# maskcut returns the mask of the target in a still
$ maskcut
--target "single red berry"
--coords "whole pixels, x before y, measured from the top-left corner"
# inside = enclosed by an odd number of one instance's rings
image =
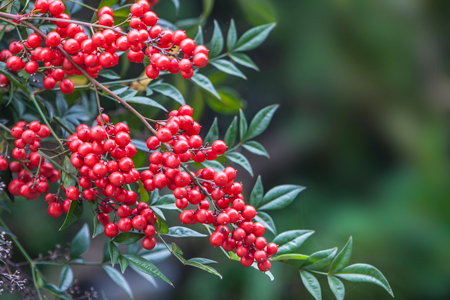
[[[142,241],[142,245],[144,249],[148,250],[152,250],[156,245],[156,241],[154,237],[144,237],[144,239]]]
[[[48,208],[48,212],[53,218],[57,218],[57,217],[61,216],[63,209],[61,205],[61,204],[55,202],[51,202]]]
[[[59,86],[62,93],[66,94],[70,94],[72,93],[74,89],[74,85],[72,81],[69,79],[65,79],[63,80],[62,80]]]
[[[113,238],[117,236],[119,232],[118,226],[114,223],[107,223],[109,224],[105,225],[104,231],[106,236],[110,237],[108,238]]]

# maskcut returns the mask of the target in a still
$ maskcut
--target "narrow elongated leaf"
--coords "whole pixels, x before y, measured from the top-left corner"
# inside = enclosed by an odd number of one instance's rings
[[[243,141],[245,135],[246,135],[248,128],[247,121],[245,116],[242,110],[240,109],[240,124],[239,128],[240,136],[241,141]]]
[[[186,261],[186,263],[184,264],[198,268],[215,275],[221,278],[222,280],[222,276],[221,274],[217,272],[217,270],[210,266],[202,264],[202,263],[195,261],[190,261],[192,262]]]
[[[73,223],[81,217],[83,213],[83,205],[82,203],[78,203],[78,201],[73,201],[70,206],[69,211],[66,216],[65,220],[61,227],[59,228],[59,232],[60,231]]]
[[[121,85],[119,84],[115,84],[117,85],[113,85],[109,87],[109,90],[120,96],[122,96],[120,95],[129,89],[129,87],[127,86]]]
[[[196,45],[202,45],[204,44],[203,33],[202,27],[200,24],[198,27],[198,31],[194,39]]]
[[[216,117],[213,122],[209,131],[204,140],[204,144],[208,143],[210,146],[214,141],[219,139],[219,132],[217,120],[217,117]]]
[[[272,258],[273,261],[282,261],[293,260],[306,261],[308,258],[308,256],[306,255],[294,253],[290,253],[286,254],[278,255],[277,256]]]
[[[226,153],[225,157],[234,163],[235,163],[242,167],[252,176],[253,176],[253,171],[251,166],[248,160],[245,156],[240,153],[236,152]]]
[[[175,205],[176,198],[172,195],[165,195],[161,197],[153,206],[155,206],[162,209],[175,210],[177,209]]]
[[[180,226],[172,226],[174,227],[170,227],[168,233],[165,234],[165,235],[173,237],[206,237],[207,235],[198,232],[189,228]]]
[[[146,105],[158,108],[166,112],[167,112],[167,109],[163,106],[157,102],[149,98],[140,96],[138,97],[134,97],[126,99],[126,102],[128,102]]]
[[[150,151],[147,146],[146,142],[140,140],[132,139],[131,138],[131,143],[133,143],[136,147],[137,149],[145,152],[150,153]]]
[[[74,176],[70,175],[65,172],[61,172],[61,179],[63,183],[66,188],[68,187],[75,186],[76,184],[76,179]],[[76,169],[72,164],[70,161],[70,157],[66,156],[64,156],[64,163],[63,165],[67,171],[67,172],[71,173],[75,173]]]
[[[119,244],[128,245],[132,244],[144,237],[145,235],[141,233],[131,232],[123,232],[121,233],[113,239],[113,243],[114,242]]]
[[[94,229],[93,233],[92,238],[94,238],[98,235],[104,232],[104,227],[102,223],[100,222],[96,216],[94,216],[93,221],[93,225]]]
[[[175,7],[177,13],[177,15],[179,10],[180,4],[179,0],[172,0],[173,3]]]
[[[138,183],[139,187],[138,191],[141,198],[141,202],[147,203],[149,201],[149,197],[148,193],[145,189],[143,184],[141,180],[139,180]]]
[[[143,272],[142,272],[134,266],[132,264],[130,267],[137,273],[142,277],[151,283],[154,287],[158,287],[158,285],[154,277]]]
[[[270,157],[267,151],[264,147],[264,146],[259,143],[260,142],[252,141],[246,141],[242,146],[243,148],[252,153],[258,155],[263,156]]]
[[[139,256],[140,256],[149,261],[153,263],[157,263],[163,261],[169,257],[171,256],[171,254],[164,244],[160,243],[157,243],[154,249],[151,250],[151,251],[143,249],[142,251],[139,251]]]
[[[227,48],[228,52],[231,52],[235,45],[237,40],[237,33],[235,24],[234,19],[231,19],[230,25],[228,30],[227,39]]]
[[[200,164],[204,167],[204,168],[209,167],[213,168],[216,172],[225,170],[224,169],[224,166],[220,163],[214,160],[212,161],[205,160],[205,161]]]
[[[131,289],[128,283],[124,277],[119,271],[112,267],[107,265],[103,265],[103,267],[106,272],[113,281],[125,291],[128,295],[130,299],[133,299],[133,294]]]
[[[394,296],[393,292],[387,280],[384,276],[379,270],[372,266],[367,264],[355,264],[349,266],[334,274],[333,275],[352,282],[365,282],[372,283],[378,285],[382,287],[392,296]]]
[[[55,285],[46,283],[42,287],[46,290],[48,291],[55,296],[56,296],[62,299],[68,300],[73,299],[70,297],[63,291],[57,287]]]
[[[103,69],[98,75],[105,78],[113,80],[115,79],[119,79],[120,77],[117,73],[112,70],[108,69]]]
[[[132,244],[128,245],[127,244],[127,249],[126,253],[131,254],[137,254],[137,253],[141,247],[142,246],[142,242],[138,241]]]
[[[160,198],[159,195],[159,191],[160,190],[156,189],[155,190],[151,192],[150,197],[150,204],[152,205],[156,203],[159,199]]]
[[[161,218],[161,219],[166,220],[166,219],[163,213],[159,208],[155,206],[151,206],[151,209],[153,209],[154,213]]]
[[[334,249],[330,249],[316,252],[310,255],[303,265],[302,264],[302,268],[310,270],[320,270],[328,266],[331,262],[335,256],[337,252],[337,248],[332,248]]]
[[[270,216],[266,213],[262,211],[258,211],[258,213],[255,217],[255,220],[258,222],[262,223],[265,227],[267,229],[273,233],[275,235],[277,234],[276,227],[274,222]]]
[[[250,198],[250,202],[249,200],[250,205],[255,206],[253,207],[258,207],[263,198],[264,193],[264,189],[262,183],[261,176],[259,175],[251,193]]]
[[[73,272],[70,266],[67,265],[63,267],[60,274],[59,283],[59,289],[62,291],[66,291],[72,284],[74,277]]]
[[[319,283],[316,277],[311,273],[304,270],[300,270],[300,273],[302,281],[305,287],[308,291],[316,300],[320,300],[322,299],[321,288]]]
[[[166,282],[173,286],[173,285],[169,279],[163,274],[161,272],[154,264],[143,258],[138,256],[129,254],[125,254],[124,257],[128,260],[130,264],[134,266],[139,270],[149,275],[153,276]]]
[[[335,296],[336,298],[336,300],[344,300],[345,294],[345,287],[341,280],[331,275],[328,276],[328,282],[331,290]]]
[[[287,206],[295,200],[299,193],[305,189],[305,187],[296,185],[282,185],[273,188],[266,193],[262,200],[260,204],[259,210],[268,210],[279,209],[283,208]]]
[[[347,243],[344,247],[334,259],[331,264],[330,266],[329,273],[336,273],[343,269],[348,263],[350,260],[352,252],[352,243],[353,245],[352,237],[350,237]]]
[[[209,79],[209,78],[202,74],[198,73],[197,73],[195,74],[194,74],[192,78],[191,77],[192,82],[212,95],[219,100],[221,100],[221,99],[218,93],[213,85]]]
[[[111,263],[114,268],[114,266],[115,264],[120,255],[120,252],[117,246],[111,241],[110,241],[108,245],[109,253],[110,253]]]
[[[249,56],[243,53],[232,53],[234,54],[229,54],[229,57],[238,64],[248,68],[255,69],[253,70],[259,71],[259,69],[255,63],[253,62]]]
[[[169,230],[167,225],[159,215],[157,218],[158,230],[158,234],[165,234],[169,233]]]
[[[277,254],[279,255],[293,252],[299,248],[308,237],[312,235],[315,232],[311,230],[293,230],[287,231],[282,233],[275,237],[276,238],[272,241],[279,246]]]
[[[252,120],[249,127],[245,137],[244,140],[248,140],[253,138],[259,135],[266,130],[276,110],[278,109],[279,105],[275,104],[277,105],[271,105],[264,108],[259,111]]]
[[[121,271],[123,275],[125,271],[128,266],[128,261],[124,256],[120,255],[119,254],[118,260],[121,270]]]
[[[228,147],[233,147],[236,141],[237,133],[237,117],[235,116],[233,120],[227,130],[224,139],[224,141]]]
[[[208,54],[209,57],[211,58],[215,57],[221,53],[223,49],[224,41],[223,35],[220,27],[217,21],[215,19],[214,21],[214,29],[212,37],[210,44],[210,50]]]
[[[234,52],[251,50],[257,47],[263,43],[266,39],[269,34],[276,25],[275,23],[258,26],[251,29],[244,33],[233,48]]]
[[[73,239],[70,244],[70,254],[71,258],[75,258],[86,252],[88,250],[90,243],[90,237],[89,226],[86,224],[84,224],[80,231],[77,233]]]
[[[160,84],[150,86],[152,89],[162,94],[167,97],[171,98],[181,105],[182,105],[186,104],[185,100],[183,96],[179,90],[174,86],[170,84],[166,83],[158,83]]]
[[[205,258],[192,258],[186,261],[189,262],[197,262],[203,264],[219,263],[216,261]]]
[[[213,62],[209,63],[221,71],[228,74],[239,77],[246,79],[248,78],[231,62],[227,60],[221,59],[217,59],[219,60],[211,61]]]
[[[127,5],[123,5],[113,11],[114,25],[116,25],[125,21],[129,15],[130,13],[131,4],[125,4]]]

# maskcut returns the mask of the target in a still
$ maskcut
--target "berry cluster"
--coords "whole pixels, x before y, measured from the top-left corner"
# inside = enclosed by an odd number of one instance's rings
[[[54,169],[51,163],[45,162],[45,158],[41,156],[38,152],[40,148],[41,138],[45,138],[49,136],[50,130],[46,125],[42,125],[37,121],[33,121],[28,124],[23,121],[19,121],[11,130],[11,134],[15,141],[14,143],[15,147],[12,152],[12,156],[17,161],[12,161],[9,166],[12,173],[18,173],[17,179],[12,180],[9,184],[8,188],[12,195],[17,196],[21,195],[29,200],[34,200],[41,194],[47,193],[49,186],[48,182],[57,182],[60,178],[60,172]],[[2,163],[3,157],[0,160],[0,171],[6,163]],[[31,172],[34,168],[38,168],[34,177]],[[25,151],[28,147],[29,152]]]
[[[15,72],[25,69],[28,74],[33,75],[40,71],[44,76],[43,85],[45,89],[53,89],[58,81],[60,89],[63,93],[70,94],[74,89],[74,83],[69,79],[63,79],[67,76],[83,74],[74,66],[73,62],[82,68],[93,77],[97,77],[102,68],[109,68],[118,64],[120,58],[116,51],[127,51],[127,57],[131,62],[142,63],[146,54],[149,58],[150,63],[146,68],[146,73],[149,78],[154,79],[158,77],[160,71],[168,71],[174,74],[180,72],[183,77],[189,79],[194,75],[193,67],[205,67],[208,62],[208,49],[202,45],[196,46],[192,39],[187,38],[186,33],[180,30],[173,32],[156,24],[158,20],[157,15],[149,9],[151,4],[146,0],[140,0],[131,6],[130,11],[129,26],[133,29],[125,34],[120,26],[114,26],[113,10],[107,6],[102,7],[98,12],[98,25],[103,27],[94,27],[98,30],[89,38],[82,26],[78,24],[67,22],[71,17],[64,13],[65,4],[59,0],[37,0],[34,9],[31,14],[49,14],[60,20],[54,22],[57,26],[55,31],[48,33],[44,39],[37,33],[30,34],[26,40],[12,42],[9,46],[9,50],[0,51],[0,61],[6,62],[8,69]],[[0,75],[0,87],[4,88],[9,85],[9,81],[4,75]],[[71,61],[66,57],[55,47],[61,46],[71,57]],[[184,58],[179,58],[180,51],[184,52]],[[26,19],[27,15],[21,16]],[[44,42],[45,47],[41,47]]]

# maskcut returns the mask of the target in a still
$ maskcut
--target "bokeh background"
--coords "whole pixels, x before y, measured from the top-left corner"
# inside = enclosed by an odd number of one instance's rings
[[[316,233],[305,242],[299,252],[307,254],[345,244],[350,235],[354,237],[353,263],[362,262],[374,265],[383,272],[391,284],[397,299],[450,299],[450,235],[449,132],[450,84],[449,80],[450,44],[450,1],[330,0],[314,1],[232,0],[217,1],[204,28],[205,40],[209,41],[213,28],[212,20],[217,19],[225,35],[231,18],[235,19],[239,35],[254,25],[277,22],[277,26],[262,47],[248,53],[260,68],[260,72],[241,68],[249,78],[245,80],[208,73],[215,84],[234,87],[241,96],[245,113],[249,119],[261,108],[274,103],[280,104],[269,129],[257,139],[269,150],[270,159],[247,153],[256,174],[261,174],[266,191],[278,184],[300,184],[308,187],[289,208],[271,212],[279,232],[292,229],[315,229]],[[186,253],[185,257],[207,257],[221,262],[214,266],[225,277],[221,279],[196,269],[182,266],[174,257],[157,265],[175,284],[175,290],[159,281],[159,288],[154,288],[130,269],[126,275],[137,299],[297,299],[313,299],[304,289],[297,271],[283,265],[273,264],[274,281],[252,269],[244,270],[238,263],[228,262],[221,252],[202,239],[180,239],[176,242]],[[65,244],[82,227],[82,220],[63,232],[56,231],[62,220],[51,220],[42,201],[28,202],[18,199],[10,216],[2,212],[13,230],[33,256],[51,250],[56,243]],[[215,115],[219,116],[220,133],[222,137],[240,104],[232,103],[226,114],[214,111],[205,95],[190,91],[185,96],[194,107],[205,134]],[[83,288],[94,287],[105,292],[108,299],[126,299],[126,294],[108,278],[100,267],[74,267],[75,276]],[[201,1],[183,0],[178,17],[170,0],[162,0],[154,9],[161,17],[172,22],[201,15],[203,7]],[[377,285],[346,283],[347,299],[390,299],[389,295]],[[99,237],[92,241],[91,250],[83,256],[90,261],[101,259],[105,238]],[[247,196],[256,180],[242,170],[238,176],[245,183],[244,190]],[[123,119],[122,111],[114,103],[104,104],[116,122]],[[54,267],[45,269],[48,279],[57,282],[60,269]],[[127,77],[138,76],[142,69],[122,67]],[[324,299],[334,299],[325,281],[321,279]],[[169,223],[177,224],[177,216],[169,214]],[[135,133],[144,139],[146,134],[137,127]],[[90,214],[86,214],[84,221],[91,222]],[[137,124],[136,118],[128,118],[129,122]]]

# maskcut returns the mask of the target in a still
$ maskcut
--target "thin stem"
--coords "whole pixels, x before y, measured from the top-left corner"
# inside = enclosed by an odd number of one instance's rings
[[[9,132],[10,134],[11,130],[9,128],[4,125],[0,123],[0,127]]]
[[[90,6],[83,3],[72,0],[66,0],[72,2],[87,8],[92,10],[96,12],[97,12],[97,9],[94,8]]]

